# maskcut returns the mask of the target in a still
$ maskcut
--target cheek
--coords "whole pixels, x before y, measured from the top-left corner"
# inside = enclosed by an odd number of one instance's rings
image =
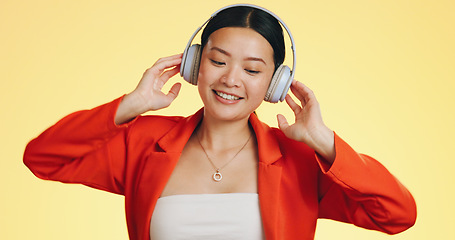
[[[198,86],[200,82],[206,83],[205,82],[209,81],[209,77],[213,77],[215,73],[216,72],[211,71],[211,69],[207,60],[201,60],[200,67],[199,65],[198,78]]]
[[[265,96],[269,86],[271,77],[268,77],[268,75],[263,78],[254,80],[247,81],[249,82],[244,86],[247,88],[247,92],[249,92],[249,98],[252,99],[257,99],[258,102],[262,102]]]
[[[268,73],[267,76],[264,77],[263,81],[261,81],[261,85],[257,87],[259,88],[257,89],[261,89],[261,92],[257,94],[261,96],[261,97],[263,101],[265,97],[270,85],[271,81],[272,78],[274,73],[274,69]]]
[[[199,94],[202,100],[204,101],[208,93],[207,92],[210,88],[211,83],[213,80],[213,75],[214,73],[210,71],[210,67],[208,67],[206,62],[202,61],[199,68],[197,85]]]
[[[204,77],[205,69],[204,64],[201,60],[198,71],[198,83],[200,79]]]
[[[271,71],[267,74],[266,75],[262,80],[260,86],[258,86],[259,88],[263,90],[265,96],[266,91],[267,91],[269,86],[274,73],[275,72]]]

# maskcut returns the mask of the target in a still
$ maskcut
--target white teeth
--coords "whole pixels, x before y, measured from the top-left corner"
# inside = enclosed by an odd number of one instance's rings
[[[215,91],[217,95],[223,98],[223,99],[230,100],[237,100],[241,98],[232,95],[226,94],[221,92]]]

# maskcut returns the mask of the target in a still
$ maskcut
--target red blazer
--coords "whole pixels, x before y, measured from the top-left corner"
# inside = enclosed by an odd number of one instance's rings
[[[336,134],[335,138],[336,158],[331,167],[327,165],[305,144],[289,139],[278,129],[269,127],[252,114],[249,120],[257,137],[259,157],[258,190],[263,227],[267,239],[302,239],[307,240],[314,239],[317,218],[327,218],[354,224],[364,228],[377,230],[391,234],[398,233],[412,226],[416,218],[416,206],[413,198],[406,188],[378,162],[369,156],[358,154]],[[24,156],[24,162],[37,177],[69,183],[79,183],[103,190],[124,195],[128,230],[131,240],[149,240],[149,226],[154,207],[186,143],[203,116],[202,110],[189,117],[141,116],[126,124],[119,126],[114,124],[114,116],[121,98],[112,102],[93,109],[74,113],[62,119],[28,144]]]

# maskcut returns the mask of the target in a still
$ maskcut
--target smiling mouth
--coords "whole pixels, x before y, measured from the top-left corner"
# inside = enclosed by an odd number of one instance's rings
[[[221,92],[214,90],[212,91],[218,96],[224,99],[229,100],[236,100],[243,99],[242,97],[238,97],[238,96],[231,95]]]

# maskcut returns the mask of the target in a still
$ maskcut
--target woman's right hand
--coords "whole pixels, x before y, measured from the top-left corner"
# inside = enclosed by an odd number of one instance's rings
[[[182,59],[182,54],[179,54],[159,59],[151,68],[146,70],[135,90],[124,97],[117,110],[115,118],[115,123],[119,125],[126,122],[143,113],[168,107],[177,96],[181,87],[181,83],[175,83],[167,94],[162,92],[162,88],[168,80],[179,72],[180,66]]]

